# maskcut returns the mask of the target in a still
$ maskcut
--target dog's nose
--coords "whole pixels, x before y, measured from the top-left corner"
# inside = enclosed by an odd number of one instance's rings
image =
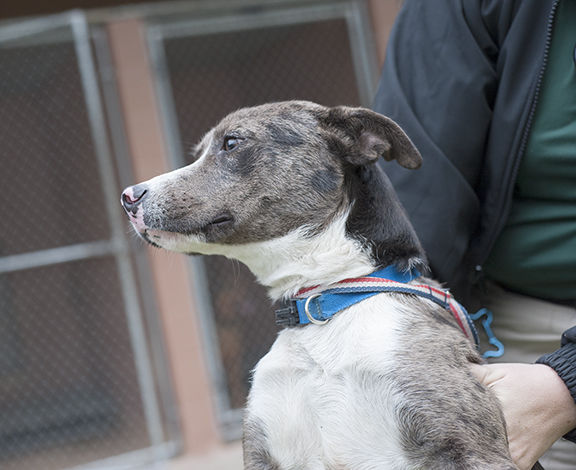
[[[127,212],[131,212],[135,214],[139,206],[142,202],[148,192],[147,186],[143,184],[127,187],[122,193],[121,202],[124,208]]]

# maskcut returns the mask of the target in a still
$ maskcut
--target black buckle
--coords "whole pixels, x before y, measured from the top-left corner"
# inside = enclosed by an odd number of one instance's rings
[[[276,321],[276,325],[283,327],[293,327],[299,325],[299,316],[296,304],[296,302],[291,300],[286,307],[275,310]]]

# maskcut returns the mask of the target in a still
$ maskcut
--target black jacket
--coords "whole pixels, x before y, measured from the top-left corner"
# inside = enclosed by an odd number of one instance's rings
[[[391,35],[374,109],[398,122],[418,147],[424,158],[423,168],[414,172],[389,164],[384,167],[394,184],[423,244],[436,277],[449,285],[458,298],[467,299],[466,287],[481,275],[482,266],[505,222],[510,208],[517,169],[526,144],[550,43],[552,18],[556,2],[552,0],[433,0],[407,0],[404,4]]]
[[[424,164],[418,171],[411,171],[389,163],[384,166],[402,201],[428,255],[431,267],[436,277],[447,284],[459,298],[467,301],[470,287],[482,277],[482,266],[508,217],[518,168],[527,143],[550,46],[557,0],[406,0],[392,32],[379,87],[373,106],[375,110],[390,117],[400,124],[422,153]],[[554,368],[565,382],[576,402],[576,326],[564,334],[561,349],[538,360]],[[567,437],[576,442],[576,431]]]

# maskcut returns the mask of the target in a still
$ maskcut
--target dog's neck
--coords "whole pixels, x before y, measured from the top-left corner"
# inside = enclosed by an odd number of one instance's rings
[[[423,272],[428,272],[426,257],[416,234],[399,200],[389,179],[377,164],[361,167],[347,173],[348,197],[355,202],[352,206],[346,225],[349,236],[353,238],[367,241],[370,248],[372,257],[380,267],[391,265],[395,265],[402,270],[417,268]]]
[[[269,288],[269,296],[275,300],[292,296],[302,288],[317,285],[328,285],[345,278],[361,276],[374,271],[377,267],[370,255],[369,249],[356,240],[349,238],[346,234],[346,225],[348,214],[342,214],[321,232],[311,235],[306,228],[299,229],[277,239],[234,247],[234,257],[248,266],[260,283]]]
[[[279,238],[267,241],[234,246],[227,249],[221,245],[224,255],[241,261],[251,270],[261,284],[268,287],[270,297],[274,300],[291,297],[304,287],[330,285],[343,279],[367,275],[383,266],[374,259],[371,245],[349,236],[347,229],[349,215],[347,212],[337,217],[321,232],[312,234],[304,227]],[[405,263],[407,268],[415,267],[419,259]]]

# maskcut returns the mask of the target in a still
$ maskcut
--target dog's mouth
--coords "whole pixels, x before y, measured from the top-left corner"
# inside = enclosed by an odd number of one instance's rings
[[[212,221],[205,225],[204,229],[215,228],[224,228],[234,223],[234,218],[231,214],[227,213],[222,213],[214,218]]]
[[[206,223],[195,225],[183,222],[156,224],[140,226],[134,225],[138,234],[147,242],[158,248],[175,249],[172,247],[181,246],[184,248],[175,251],[184,251],[186,245],[192,241],[194,243],[207,243],[214,242],[224,236],[228,231],[227,229],[234,225],[235,219],[231,213],[227,212],[222,212],[215,216]]]
[[[221,235],[226,232],[225,230],[234,225],[235,219],[229,212],[223,212],[213,217],[208,223],[201,224],[197,227],[189,228],[183,227],[183,230],[168,230],[175,233],[186,236],[204,236],[210,238]]]
[[[165,219],[155,220],[151,222],[147,221],[143,217],[141,222],[130,220],[138,233],[151,232],[159,234],[164,234],[170,236],[199,236],[209,234],[229,227],[233,225],[235,221],[234,216],[228,212],[222,212],[212,218],[207,222],[200,222],[187,219],[175,219],[177,220]]]

